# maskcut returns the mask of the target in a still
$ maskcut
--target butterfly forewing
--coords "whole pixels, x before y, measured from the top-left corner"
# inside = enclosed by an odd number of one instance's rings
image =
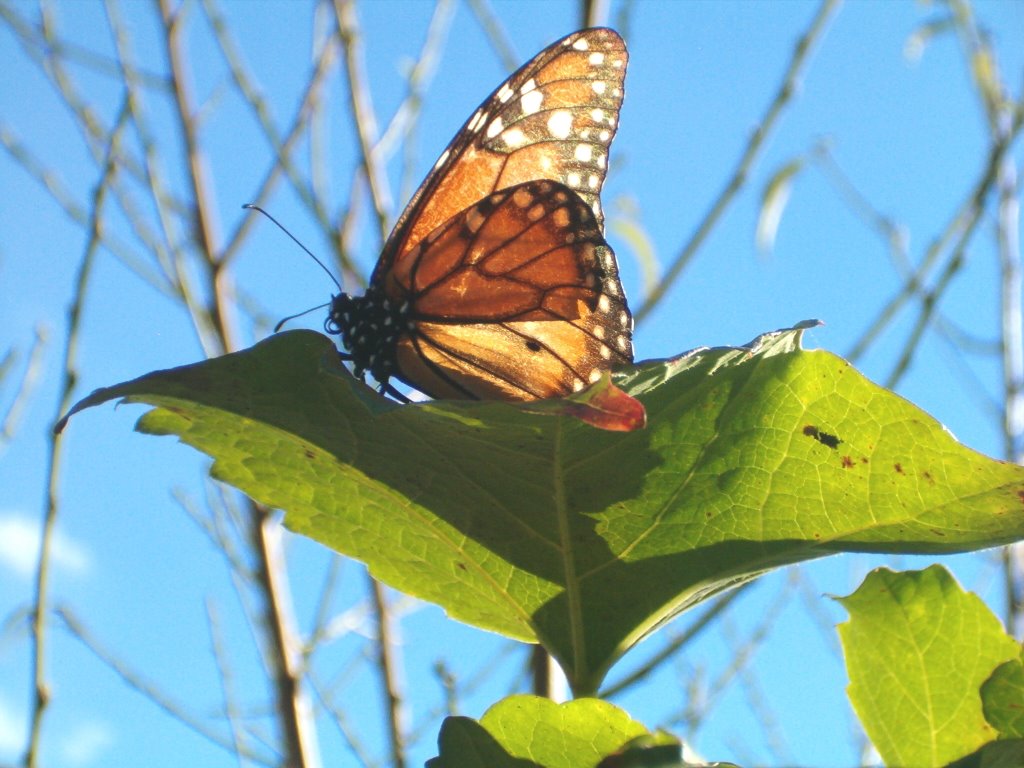
[[[576,32],[548,47],[510,77],[481,104],[451,142],[408,205],[389,238],[374,274],[373,282],[384,281],[394,262],[409,258],[419,243],[448,219],[494,192],[531,180],[550,179],[570,187],[591,206],[599,225],[603,220],[598,196],[606,175],[608,151],[618,125],[627,60],[625,44],[612,29],[596,28]]]

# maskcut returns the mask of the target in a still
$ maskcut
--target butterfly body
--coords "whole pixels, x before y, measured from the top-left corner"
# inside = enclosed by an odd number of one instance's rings
[[[358,378],[370,373],[384,391],[395,393],[388,380],[395,377],[434,397],[518,400],[563,396],[586,387],[614,366],[632,362],[631,319],[619,280],[614,254],[604,239],[599,194],[607,166],[607,152],[617,124],[626,60],[624,43],[612,29],[590,29],[572,34],[541,52],[500,86],[470,117],[411,200],[388,239],[364,296],[333,296],[326,330],[339,335]]]

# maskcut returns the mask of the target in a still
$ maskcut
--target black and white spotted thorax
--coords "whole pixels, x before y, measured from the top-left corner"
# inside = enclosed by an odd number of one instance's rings
[[[414,329],[408,302],[397,304],[386,297],[378,287],[371,286],[363,296],[352,296],[342,293],[332,297],[329,314],[325,326],[328,333],[340,335],[343,347],[349,352],[344,357],[351,360],[356,377],[363,379],[366,373],[370,373],[377,382],[384,384],[397,372],[396,349],[399,338]]]

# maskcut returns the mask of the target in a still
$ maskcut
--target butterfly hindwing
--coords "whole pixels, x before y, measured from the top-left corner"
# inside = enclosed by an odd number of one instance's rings
[[[494,193],[446,221],[419,244],[407,270],[396,264],[395,277],[414,309],[410,318],[415,327],[397,346],[398,375],[432,396],[525,399],[557,396],[584,388],[612,365],[631,362],[630,319],[618,277],[614,254],[604,239],[591,206],[573,190],[551,181],[532,181]]]

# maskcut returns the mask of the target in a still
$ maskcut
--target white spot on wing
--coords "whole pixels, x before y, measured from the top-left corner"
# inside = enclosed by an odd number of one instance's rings
[[[558,139],[565,139],[571,134],[572,124],[572,115],[570,111],[566,110],[555,110],[550,116],[547,122],[547,127],[552,137]]]
[[[501,133],[504,128],[504,124],[502,118],[499,116],[494,119],[488,126],[486,132],[487,138],[492,139],[496,136]]]
[[[604,81],[596,80],[591,83],[592,90],[599,95],[603,95],[607,89],[607,85]]]
[[[591,144],[582,143],[575,146],[574,155],[579,162],[586,163],[591,161],[593,154]]]
[[[595,52],[591,53],[588,59],[589,63],[593,66],[599,66],[604,63],[605,58],[605,54],[601,52]]]
[[[532,90],[523,94],[520,99],[521,108],[525,116],[536,113],[542,107],[544,95],[542,91],[536,90]]]
[[[497,95],[499,100],[503,103],[507,103],[514,93],[507,83],[502,86]]]
[[[526,143],[527,138],[524,132],[518,128],[510,128],[503,133],[503,142],[510,148],[517,148]]]
[[[577,40],[572,44],[573,48],[580,51],[585,51],[589,49],[589,43],[585,38],[581,38]]]
[[[576,188],[580,186],[581,181],[581,177],[579,173],[575,172],[569,172],[566,176],[566,184],[571,187]]]
[[[447,148],[441,155],[435,164],[434,168],[438,168],[442,166],[448,158],[449,154],[450,154]]]
[[[486,113],[481,110],[478,110],[467,125],[468,130],[475,131],[481,126],[486,119]]]
[[[600,312],[605,313],[609,312],[611,307],[610,300],[608,296],[604,294],[601,294],[598,300],[598,308]]]
[[[536,88],[536,83],[534,79],[530,78],[522,85],[520,89],[520,93],[524,95],[532,91]]]

